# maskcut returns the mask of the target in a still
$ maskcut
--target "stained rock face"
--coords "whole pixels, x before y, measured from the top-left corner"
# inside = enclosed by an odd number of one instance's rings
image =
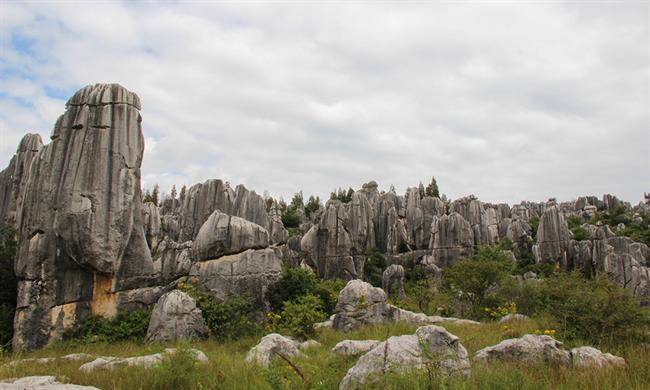
[[[267,248],[258,250],[248,250],[237,254],[223,256],[217,259],[195,262],[191,267],[190,275],[198,278],[200,285],[217,298],[222,299],[232,296],[248,295],[258,307],[265,308],[267,304],[266,293],[269,286],[281,278],[282,268],[282,262],[273,249]]]
[[[153,265],[154,271],[157,276],[159,285],[165,285],[183,276],[188,275],[194,260],[192,246],[193,242],[189,241],[182,243],[178,243],[167,237],[165,237],[160,243],[157,248],[156,254],[153,259]]]
[[[172,341],[182,339],[204,339],[208,337],[209,331],[204,322],[201,311],[196,305],[195,300],[185,293],[179,290],[173,290],[160,298],[154,307],[146,336],[146,340],[151,341]]]
[[[20,247],[15,266],[19,287],[13,344],[16,351],[36,348],[58,339],[64,331],[74,326],[90,312],[110,316],[117,311],[114,292],[147,285],[152,280],[153,270],[150,252],[144,235],[140,181],[140,168],[144,146],[141,124],[139,97],[117,84],[98,84],[81,89],[67,103],[66,113],[57,120],[50,142],[33,158],[25,186],[19,229]]]
[[[234,254],[239,253],[248,249],[261,249],[269,246],[269,235],[266,229],[245,219],[225,214],[217,210],[213,212],[201,227],[197,235],[193,245],[194,257],[199,261],[219,258],[224,255]]]
[[[143,215],[143,222],[146,240],[151,251],[155,250],[162,236],[161,219],[158,207],[152,202],[145,202],[142,209]]]
[[[15,155],[11,159],[8,167],[4,170],[0,172],[0,223],[4,222],[14,227],[18,228],[18,213],[22,207],[22,202],[30,167],[33,159],[43,147],[41,137],[37,134],[26,134],[20,142]]]
[[[470,364],[467,352],[457,337],[441,327],[433,325],[417,328],[415,335],[394,336],[378,344],[364,355],[360,357],[355,366],[349,369],[339,386],[341,390],[354,388],[366,384],[370,376],[377,373],[392,371],[400,372],[416,369],[424,369],[425,365],[431,363],[442,375],[452,375],[457,374],[466,376],[470,374]]]
[[[474,234],[470,224],[462,215],[453,211],[450,215],[444,215],[438,218],[434,218],[431,231],[432,253],[435,264],[443,267],[451,265],[461,258],[471,256],[474,250]]]
[[[542,335],[535,335],[527,334],[520,338],[505,340],[498,344],[493,346],[487,347],[478,351],[475,356],[475,360],[488,362],[495,361],[510,361],[520,363],[550,362],[568,366],[572,360],[569,352],[563,349],[563,344],[550,336]]]

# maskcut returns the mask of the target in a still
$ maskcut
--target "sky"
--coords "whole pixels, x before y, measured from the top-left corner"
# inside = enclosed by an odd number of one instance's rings
[[[333,189],[359,186],[373,179],[386,191],[392,183],[400,192],[436,176],[441,192],[452,198],[473,194],[488,202],[543,201],[551,197],[567,201],[581,195],[611,193],[636,204],[650,188],[650,9],[647,1],[591,2],[363,2],[279,3],[156,2],[0,2],[0,167],[6,166],[25,132],[38,132],[47,143],[56,118],[64,112],[66,99],[83,86],[100,82],[117,82],[140,96],[146,146],[142,171],[143,188],[159,183],[163,191],[215,177],[288,200],[298,190],[326,198]]]

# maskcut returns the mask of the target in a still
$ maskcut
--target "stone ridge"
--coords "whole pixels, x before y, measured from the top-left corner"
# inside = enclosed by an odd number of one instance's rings
[[[138,95],[128,90],[119,84],[115,83],[109,84],[98,83],[94,85],[88,85],[77,92],[67,101],[66,106],[80,106],[84,105],[97,106],[111,104],[125,104],[130,105],[141,111],[140,99]]]

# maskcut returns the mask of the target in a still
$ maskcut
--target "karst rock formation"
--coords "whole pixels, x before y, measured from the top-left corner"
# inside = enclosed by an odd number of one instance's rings
[[[564,269],[578,268],[604,274],[642,300],[642,304],[650,304],[649,246],[618,234],[619,226],[583,224],[588,238],[575,238],[567,221],[590,221],[597,213],[622,208],[639,217],[650,214],[650,201],[634,206],[608,194],[600,198],[588,195],[569,202],[523,202],[515,205],[482,203],[475,195],[452,200],[437,196],[422,184],[408,188],[402,196],[392,189],[382,192],[374,180],[364,184],[347,199],[331,199],[312,211],[298,206],[299,228],[286,229],[281,218],[287,206],[237,184],[233,189],[227,181],[211,179],[182,190],[180,198],[166,198],[157,203],[143,201],[140,179],[144,144],[139,96],[117,84],[96,84],[83,88],[67,101],[65,113],[58,119],[46,146],[37,134],[26,134],[6,169],[0,172],[0,222],[15,229],[19,248],[14,264],[18,294],[13,345],[17,351],[42,347],[61,338],[91,314],[112,317],[121,310],[153,307],[161,296],[174,290],[180,280],[189,279],[219,299],[235,295],[250,296],[259,308],[267,309],[266,289],[281,277],[282,266],[309,268],[323,279],[363,279],[365,263],[373,250],[385,256],[386,266],[419,267],[433,273],[475,253],[480,246],[496,244],[506,239],[511,242],[514,260],[553,264]]]

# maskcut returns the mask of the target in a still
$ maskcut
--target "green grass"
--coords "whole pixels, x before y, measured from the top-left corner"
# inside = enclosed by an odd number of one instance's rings
[[[243,362],[247,351],[260,340],[258,335],[226,343],[218,343],[210,340],[202,342],[162,344],[141,344],[132,342],[87,344],[60,343],[39,351],[20,355],[6,355],[1,358],[2,364],[16,358],[49,357],[81,352],[98,355],[131,356],[155,353],[171,346],[196,348],[205,352],[210,360],[208,364],[190,364],[186,361],[171,360],[158,369],[122,368],[116,371],[97,371],[88,374],[78,371],[81,362],[67,362],[59,361],[49,364],[26,364],[15,367],[0,367],[0,378],[13,378],[31,375],[56,375],[62,382],[96,386],[101,389],[315,389],[338,389],[339,382],[357,359],[331,355],[328,351],[338,342],[345,339],[384,339],[393,335],[412,334],[418,326],[402,323],[394,323],[378,326],[371,326],[344,333],[328,329],[320,331],[316,338],[323,346],[306,350],[305,357],[292,359],[306,377],[306,383],[282,360],[276,359],[268,370]],[[399,375],[389,374],[381,379],[379,388],[394,389],[438,388],[443,389],[647,389],[650,382],[650,347],[646,344],[624,344],[611,346],[598,346],[605,351],[624,357],[628,363],[626,368],[606,370],[561,368],[547,365],[521,366],[514,364],[480,364],[472,362],[472,376],[468,379],[453,378],[448,380],[435,379],[431,382],[424,372],[413,372]],[[529,320],[524,322],[510,323],[506,328],[501,324],[464,325],[444,324],[448,330],[459,337],[471,356],[479,349],[513,337],[546,329],[549,325],[542,321]],[[583,344],[573,341],[567,348]],[[173,383],[164,378],[174,378]]]

